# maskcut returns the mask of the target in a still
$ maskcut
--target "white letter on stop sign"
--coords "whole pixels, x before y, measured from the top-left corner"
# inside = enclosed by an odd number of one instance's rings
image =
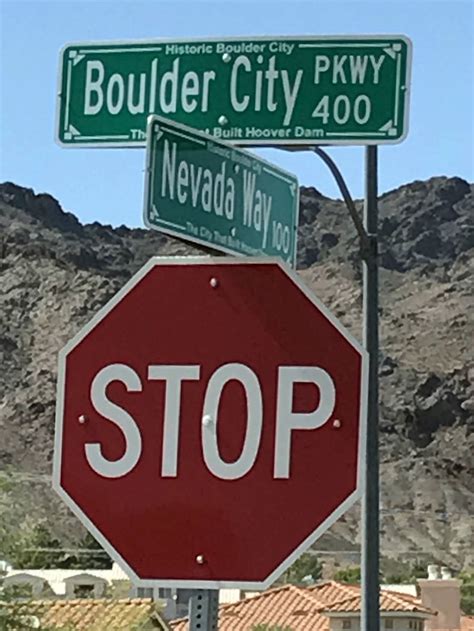
[[[106,390],[109,384],[114,381],[119,381],[126,385],[127,391],[142,391],[142,385],[138,374],[131,368],[124,364],[111,364],[100,370],[93,380],[91,388],[91,401],[97,412],[115,424],[122,432],[125,443],[125,452],[119,459],[111,461],[103,457],[100,443],[85,443],[85,451],[87,460],[92,469],[100,475],[109,478],[117,478],[125,475],[133,469],[141,456],[142,446],[141,434],[132,416],[122,408],[109,400],[106,395]]]
[[[185,380],[198,380],[200,376],[200,367],[197,365],[150,365],[148,368],[148,379],[153,380],[165,380],[166,382],[162,456],[162,466],[161,473],[162,477],[176,477],[178,464],[178,450],[180,423],[181,393],[181,383]]]
[[[237,479],[243,476],[253,467],[259,449],[262,427],[262,398],[260,385],[257,377],[253,371],[244,364],[236,363],[230,363],[222,366],[214,372],[208,383],[203,406],[203,418],[209,416],[211,423],[202,426],[202,444],[205,463],[210,471],[219,478],[228,480]],[[220,456],[217,439],[218,408],[222,391],[225,386],[231,380],[237,380],[242,384],[246,392],[247,404],[247,426],[243,448],[238,459],[232,463],[224,462]]]
[[[306,430],[319,428],[327,422],[333,412],[335,404],[335,385],[329,374],[321,368],[310,366],[305,367],[289,366],[281,366],[279,370],[276,421],[275,453],[274,466],[274,478],[289,478],[291,443],[291,431],[298,429]],[[319,403],[316,409],[311,412],[297,413],[293,412],[293,391],[295,383],[312,383],[318,387],[320,395]]]

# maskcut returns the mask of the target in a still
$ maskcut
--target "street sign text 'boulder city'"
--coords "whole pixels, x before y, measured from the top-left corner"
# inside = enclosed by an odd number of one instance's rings
[[[256,156],[187,127],[159,117],[149,117],[144,213],[145,226],[226,252],[255,256],[264,254],[280,256],[291,265],[295,265],[299,201],[298,181],[296,177]]]
[[[61,144],[71,146],[139,146],[145,144],[146,118],[154,113],[241,145],[387,144],[402,141],[407,132],[408,100],[411,60],[411,42],[404,36],[363,36],[222,38],[205,40],[80,43],[67,45],[62,51],[58,92],[57,139]]]
[[[359,498],[365,427],[367,354],[285,264],[274,259],[207,258],[151,259],[60,353],[53,485],[67,504],[111,555],[141,584],[207,588],[267,586]]]

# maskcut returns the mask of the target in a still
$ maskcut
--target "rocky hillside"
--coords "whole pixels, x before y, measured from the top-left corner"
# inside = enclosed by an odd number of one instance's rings
[[[380,277],[381,369],[382,553],[388,557],[408,559],[434,559],[457,569],[474,565],[474,354],[473,350],[474,186],[458,178],[437,177],[405,185],[380,197],[381,269]],[[54,495],[49,486],[53,441],[57,351],[151,255],[181,255],[196,252],[192,247],[150,231],[92,224],[82,226],[73,214],[65,213],[56,199],[10,183],[0,185],[0,429],[0,470],[9,483],[0,486],[0,517],[21,526],[43,519],[66,546],[83,534],[81,526]],[[302,277],[357,337],[361,337],[361,270],[355,233],[342,202],[326,198],[313,188],[302,188],[298,264]],[[336,551],[337,557],[358,562],[358,506],[316,544],[316,548]]]

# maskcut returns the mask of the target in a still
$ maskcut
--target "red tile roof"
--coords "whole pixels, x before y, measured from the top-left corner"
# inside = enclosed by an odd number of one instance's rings
[[[219,631],[249,631],[258,624],[277,625],[283,628],[287,627],[294,631],[329,631],[329,616],[325,613],[360,612],[361,595],[359,586],[329,581],[306,588],[288,585],[266,591],[255,596],[233,603],[219,606]],[[433,613],[421,606],[420,602],[411,597],[407,598],[403,595],[382,592],[380,603],[382,611],[403,612],[429,615]],[[187,631],[188,625],[187,619],[171,621],[170,625],[173,631]],[[474,631],[469,628],[462,631]]]
[[[360,594],[360,586],[358,585],[339,582],[331,580],[312,585],[306,589],[324,603],[329,604],[351,597],[351,596]]]
[[[233,603],[219,606],[219,631],[248,631],[258,624],[278,625],[284,628],[289,626],[292,631],[329,631],[329,619],[320,613],[325,604],[320,601],[306,589],[290,585],[265,591],[258,595]],[[188,619],[180,619],[170,623],[171,629],[175,631],[188,631]]]

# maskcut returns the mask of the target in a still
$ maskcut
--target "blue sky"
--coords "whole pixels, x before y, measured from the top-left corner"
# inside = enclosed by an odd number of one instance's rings
[[[385,192],[407,182],[437,175],[456,175],[473,181],[474,44],[473,3],[469,1],[414,0],[407,2],[316,0],[311,2],[242,0],[213,2],[176,0],[172,2],[119,0],[111,2],[76,0],[48,1],[0,0],[1,40],[0,77],[0,181],[8,180],[55,196],[64,208],[73,212],[84,222],[98,221],[118,225],[141,226],[145,149],[67,149],[59,147],[54,140],[55,100],[59,51],[68,42],[80,41],[254,35],[405,34],[413,41],[413,62],[409,136],[403,143],[380,148],[379,188]],[[279,150],[260,150],[266,158],[297,174],[301,184],[314,186],[328,196],[339,197],[338,192],[325,166],[309,152],[293,154]],[[341,169],[355,198],[363,195],[363,147],[335,147],[329,150]]]

